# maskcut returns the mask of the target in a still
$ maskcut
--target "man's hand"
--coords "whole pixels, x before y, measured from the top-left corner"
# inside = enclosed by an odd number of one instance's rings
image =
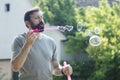
[[[71,75],[73,71],[71,66],[68,64],[67,65],[64,61],[64,66],[62,67],[62,71],[64,74],[65,75]]]
[[[31,30],[27,32],[26,38],[26,42],[28,45],[32,45],[34,42],[38,37],[38,33],[34,33],[33,30]]]

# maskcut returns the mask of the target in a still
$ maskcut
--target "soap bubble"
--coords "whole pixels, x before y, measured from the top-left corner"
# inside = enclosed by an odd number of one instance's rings
[[[59,28],[58,28],[61,32],[65,32],[66,29],[65,26],[59,26]]]
[[[81,22],[78,22],[77,27],[77,31],[81,31],[81,30],[84,26],[85,25]]]
[[[65,32],[66,30],[69,31],[73,30],[73,26],[65,25],[67,26],[50,26],[45,28],[44,30],[50,30],[57,29],[62,32]]]
[[[88,29],[87,30],[86,28],[85,33],[87,36],[92,36],[93,35],[91,31]]]
[[[94,33],[97,34],[99,34],[101,31],[99,27],[95,27],[94,29]]]
[[[102,42],[100,37],[96,35],[92,36],[91,36],[89,40],[90,45],[95,46],[99,46],[101,43]]]
[[[70,31],[73,30],[73,26],[69,26],[67,25],[65,26],[66,30]]]

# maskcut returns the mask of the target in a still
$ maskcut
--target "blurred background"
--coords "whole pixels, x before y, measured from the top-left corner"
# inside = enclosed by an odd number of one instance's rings
[[[56,40],[58,57],[59,62],[63,65],[63,61],[67,61],[73,68],[72,80],[120,80],[120,42],[119,44],[120,38],[120,0],[18,0],[1,0],[0,3],[0,35],[1,36],[0,41],[0,80],[18,80],[18,72],[13,72],[11,69],[10,60],[12,55],[11,46],[13,41],[15,37],[16,36],[22,33],[27,32],[27,28],[25,27],[24,20],[24,13],[28,10],[36,6],[40,8],[43,12],[44,19],[46,24],[45,26],[46,28],[50,28],[50,26],[73,26],[73,30],[71,31],[66,31],[66,30],[61,32],[59,29],[53,29],[44,31],[44,35],[45,34],[52,37]],[[53,76],[55,80],[66,80],[66,77],[59,77]]]

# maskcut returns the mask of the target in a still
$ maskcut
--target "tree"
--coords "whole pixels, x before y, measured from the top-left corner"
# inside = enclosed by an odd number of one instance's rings
[[[100,35],[102,38],[102,43],[101,45],[97,47],[93,47],[89,46],[87,49],[87,51],[95,60],[97,64],[96,65],[96,71],[93,73],[94,77],[92,75],[91,80],[111,80],[116,79],[114,80],[119,80],[120,72],[119,72],[120,70],[118,66],[119,65],[120,65],[119,61],[120,59],[120,55],[119,48],[120,50],[119,44],[120,46],[119,39],[120,35],[119,37],[120,29],[119,31],[120,26],[118,25],[120,25],[119,21],[120,23],[120,18],[118,13],[119,13],[120,8],[118,9],[119,5],[115,3],[113,6],[113,8],[111,8],[107,2],[108,1],[105,1],[101,0],[100,7],[95,10],[92,11],[91,15],[90,15],[93,20],[95,25],[92,24],[93,23],[90,23],[88,24],[94,27],[96,25],[97,26],[98,26],[102,29],[102,33]],[[97,25],[98,24],[100,25]]]
[[[68,45],[67,49],[71,52],[71,51],[75,51],[80,52],[82,50],[86,51],[88,55],[89,55],[94,59],[96,63],[95,66],[95,70],[92,74],[88,79],[89,80],[120,80],[120,67],[119,69],[120,63],[120,45],[119,40],[120,42],[120,13],[119,15],[120,10],[120,6],[116,3],[113,4],[113,7],[110,7],[107,0],[100,0],[99,5],[99,7],[93,7],[89,6],[84,9],[83,8],[76,11],[80,14],[77,14],[77,21],[83,22],[85,25],[85,30],[86,28],[88,29],[92,32],[91,33],[95,35],[94,31],[93,31],[96,26],[100,28],[101,29],[101,33],[97,35],[100,36],[102,40],[102,42],[100,46],[92,46],[88,44],[89,37],[85,36],[84,31],[76,32],[76,33],[75,37],[70,37],[67,43]],[[82,12],[82,14],[80,10],[84,10]],[[70,46],[74,46],[75,47],[70,47]],[[73,44],[74,42],[75,44],[75,45]]]

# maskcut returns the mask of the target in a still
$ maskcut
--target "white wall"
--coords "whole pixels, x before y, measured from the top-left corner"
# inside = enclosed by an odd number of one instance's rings
[[[33,1],[31,0],[0,0],[0,59],[7,59],[11,58],[12,53],[11,49],[11,45],[13,41],[14,37],[21,33],[26,32],[28,30],[25,26],[24,21],[24,14],[25,12],[33,7],[31,2]],[[60,42],[61,40],[65,40],[66,39],[64,35],[62,35],[59,31],[53,30],[49,30],[51,31],[45,31],[44,33],[48,35],[49,36],[53,37],[56,41],[57,45],[57,52],[59,53],[58,57],[62,56],[61,55]],[[10,11],[8,12],[5,11],[5,4],[8,3],[10,4]]]
[[[27,30],[27,29],[24,24],[24,20],[23,19],[25,11],[31,8],[32,8],[31,0],[0,0],[0,59],[10,58],[12,53],[11,50],[11,44],[13,40],[14,37],[20,33],[21,33]],[[10,4],[10,11],[8,12],[5,11],[5,4],[8,3]]]

